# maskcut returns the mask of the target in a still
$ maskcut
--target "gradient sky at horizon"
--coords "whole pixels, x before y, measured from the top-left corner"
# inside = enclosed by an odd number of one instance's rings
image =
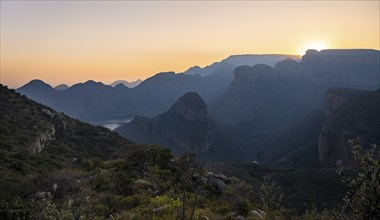
[[[379,1],[190,1],[42,1],[2,1],[0,14],[1,34],[1,83],[16,88],[33,79],[40,79],[52,85],[63,83],[70,84],[87,81],[88,79],[110,83],[118,79],[130,80],[143,79],[162,71],[182,72],[194,65],[204,66],[234,54],[300,54],[309,47],[333,48],[366,48],[379,50],[380,46],[380,16]]]

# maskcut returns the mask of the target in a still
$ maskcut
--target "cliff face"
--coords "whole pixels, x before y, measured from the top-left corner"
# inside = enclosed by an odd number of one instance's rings
[[[38,135],[35,142],[32,145],[32,152],[35,153],[40,153],[45,147],[49,145],[51,141],[55,139],[55,127],[51,126],[50,128],[43,132]]]
[[[302,58],[300,65],[305,75],[303,79],[314,82],[341,85],[357,88],[377,89],[380,84],[380,52],[375,50],[354,49],[352,50],[324,50],[320,51],[312,50],[308,50]]]
[[[349,89],[339,88],[330,88],[325,94],[324,98],[324,102],[322,107],[322,111],[328,116],[332,116],[330,115],[343,104],[347,102],[351,99],[356,97],[360,97],[360,95],[367,93],[363,91]]]
[[[263,64],[258,64],[256,65],[251,67],[247,66],[241,66],[235,69],[234,74],[235,81],[232,84],[233,87],[238,87],[246,85],[251,86],[253,84],[267,82],[272,82],[276,80],[277,78],[277,71],[271,67]]]
[[[182,96],[170,109],[170,110],[158,117],[156,131],[160,135],[172,142],[178,145],[181,151],[185,152],[202,153],[208,151],[213,142],[214,126],[207,112],[207,106],[198,94],[194,92],[189,92]]]
[[[327,119],[323,126],[319,137],[318,148],[319,161],[323,167],[334,167],[342,165],[353,169],[356,165],[352,152],[352,147],[348,142],[353,139],[359,138],[363,146],[367,147],[372,144],[380,143],[380,90],[372,92],[367,92],[355,90],[331,88],[326,94],[323,107],[323,111]]]
[[[316,97],[320,89],[302,82],[291,82],[283,80],[279,71],[267,65],[259,64],[251,67],[247,66],[242,66],[235,69],[234,76],[235,78],[229,89],[224,92],[221,97],[210,105],[210,110],[211,116],[220,122],[237,126],[242,125],[260,133],[267,133],[266,129],[276,129],[282,126],[286,126],[303,116],[309,111],[319,106],[319,101]]]
[[[148,118],[140,116],[135,117],[130,123],[117,129],[116,132],[140,142],[162,144],[167,146],[177,153],[190,152],[198,154],[201,154],[209,150],[211,146],[214,142],[216,130],[207,112],[207,106],[200,96],[194,92],[189,92],[178,99],[169,110],[155,118]]]

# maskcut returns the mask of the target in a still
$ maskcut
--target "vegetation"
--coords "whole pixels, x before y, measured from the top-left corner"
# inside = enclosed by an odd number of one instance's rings
[[[187,154],[175,158],[169,150],[155,145],[149,146],[135,144],[106,129],[89,125],[67,117],[1,86],[0,91],[0,163],[0,219],[187,219],[364,219],[379,219],[379,148],[375,146],[369,151],[363,151],[358,147],[354,147],[354,154],[358,162],[358,175],[354,172],[340,171],[348,190],[344,202],[340,203],[346,190],[333,170],[272,170],[253,163],[230,164],[226,163],[206,165],[195,160],[194,154]],[[340,211],[340,204],[344,205],[344,212]]]
[[[355,158],[358,163],[358,168],[359,170],[357,175],[353,177],[345,174],[342,168],[337,171],[341,176],[344,183],[349,189],[344,198],[344,208],[346,212],[351,213],[353,218],[358,219],[380,219],[380,149],[377,145],[373,145],[372,148],[365,152],[359,144],[358,141],[351,141]]]

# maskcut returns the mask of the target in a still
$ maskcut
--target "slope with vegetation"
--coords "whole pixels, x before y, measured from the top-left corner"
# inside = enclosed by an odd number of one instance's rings
[[[346,218],[366,216],[374,220],[378,215],[377,206],[378,188],[373,192],[374,196],[365,198],[369,205],[359,207],[361,190],[372,189],[373,184],[378,182],[378,151],[372,150],[362,158],[365,170],[375,170],[374,182],[370,182],[360,174],[360,181],[352,181],[344,174],[351,190],[346,201],[351,201],[348,212],[342,213],[331,208],[339,208],[339,202],[345,190],[332,170],[297,171],[271,170],[255,164],[216,164],[205,166],[197,162],[191,153],[175,158],[169,150],[156,146],[137,145],[104,128],[92,126],[70,118],[0,85],[0,162],[1,185],[0,204],[0,219],[184,219],[313,219],[337,219],[344,214]],[[328,206],[329,210],[320,212]]]

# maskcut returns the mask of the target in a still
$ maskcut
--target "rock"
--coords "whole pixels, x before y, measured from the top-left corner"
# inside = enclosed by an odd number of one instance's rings
[[[222,180],[218,178],[213,177],[211,178],[210,179],[210,183],[220,192],[222,192],[224,189],[226,185],[226,183],[222,181]]]
[[[320,83],[336,83],[348,85],[365,85],[374,88],[378,88],[379,82],[379,77],[378,77],[380,66],[379,67],[380,52],[376,50],[356,49],[342,49],[340,50],[323,50],[319,51],[315,50],[308,50],[302,58],[301,67],[305,75],[305,80]]]
[[[378,114],[380,111],[380,89],[372,92],[351,89],[335,88],[331,88],[326,93],[323,107],[323,111],[326,118],[321,130],[318,141],[318,155],[321,166],[329,168],[339,166],[343,166],[349,168],[355,168],[357,165],[352,152],[352,145],[347,142],[360,136],[360,141],[364,148],[380,142],[380,118]]]
[[[240,215],[239,215],[234,218],[237,220],[246,220],[246,218],[244,216]]]
[[[231,86],[238,87],[245,85],[249,83],[261,83],[271,81],[275,81],[277,78],[277,71],[271,67],[267,65],[262,64],[258,64],[251,67],[247,66],[242,66],[238,67],[234,70],[234,74],[235,80]]]
[[[227,177],[226,176],[222,174],[218,174],[217,177],[218,178],[225,182],[226,183],[231,183],[232,181],[232,179]]]
[[[332,88],[331,88],[326,92],[324,96],[324,100],[322,110],[327,116],[328,117],[330,117],[331,113],[349,101],[362,95],[366,93],[366,92],[358,90],[351,89],[339,88],[334,87]]]
[[[171,148],[174,154],[178,154],[190,152],[199,155],[208,151],[214,142],[216,137],[216,129],[208,113],[206,104],[198,94],[194,92],[188,92],[182,96],[173,104],[169,110],[160,115],[155,118],[149,118],[141,116],[136,116],[131,122],[116,129],[115,131],[124,136],[143,143],[159,143]]]
[[[161,194],[161,191],[159,190],[155,190],[157,191],[153,191],[152,194],[151,192],[152,196],[156,196]]]
[[[256,210],[251,211],[252,215],[258,218],[259,219],[265,219],[266,215],[267,214],[263,211],[258,209]]]
[[[153,208],[152,210],[154,214],[158,214],[163,212],[164,208],[165,207],[160,207],[156,208]]]
[[[52,127],[39,135],[36,139],[34,143],[32,145],[32,153],[40,153],[45,147],[49,145],[51,141],[55,139],[54,134],[55,136],[55,129],[52,125]]]
[[[47,109],[42,109],[42,112],[46,114],[44,115],[46,115],[51,118],[54,118],[54,114],[50,111]]]
[[[205,177],[204,176],[200,176],[199,180],[204,184],[207,184],[208,183],[208,179]]]

